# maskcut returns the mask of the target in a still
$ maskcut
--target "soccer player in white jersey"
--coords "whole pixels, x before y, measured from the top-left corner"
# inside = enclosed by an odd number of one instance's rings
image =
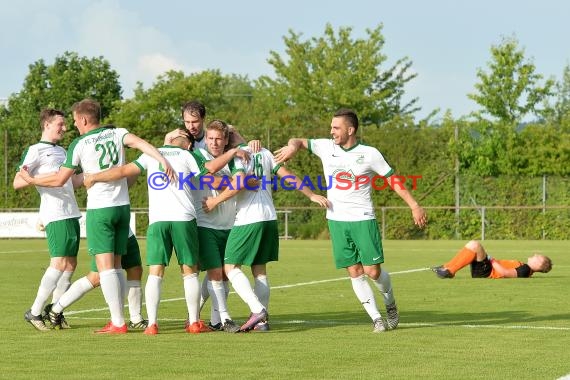
[[[69,179],[63,183],[61,187],[54,188],[35,186],[41,199],[39,215],[46,232],[50,257],[50,265],[46,270],[40,282],[36,297],[30,309],[24,315],[25,319],[37,329],[42,331],[49,330],[42,319],[42,311],[50,295],[52,295],[52,302],[57,302],[58,298],[70,287],[70,280],[76,267],[80,236],[78,220],[81,216],[74,194],[74,185],[80,186],[82,179],[82,174]],[[31,174],[40,176],[57,172],[61,164],[65,161],[66,153],[65,149],[58,145],[66,130],[64,112],[53,109],[43,109],[40,114],[40,125],[42,133],[40,142],[28,147],[23,154],[19,165],[19,169],[26,167]],[[30,185],[17,172],[12,186],[17,190]],[[64,327],[69,327],[63,318]]]
[[[123,302],[120,276],[121,268],[121,256],[126,253],[130,215],[130,204],[126,179],[121,179],[113,182],[96,184],[87,191],[87,242],[89,255],[95,255],[100,278],[100,284],[106,302],[110,308],[111,320],[105,327],[95,332],[102,334],[123,334],[127,332],[123,311]],[[84,173],[96,173],[114,167],[123,165],[125,161],[125,146],[136,148],[161,163],[166,173],[170,178],[174,178],[174,173],[168,161],[149,143],[124,129],[100,125],[101,107],[97,101],[86,99],[74,104],[72,109],[75,124],[81,135],[70,144],[66,160],[57,174],[48,177],[32,178],[23,170],[19,171],[30,183],[45,186],[60,186],[67,181],[78,167],[82,168]]]
[[[354,292],[373,322],[373,332],[381,332],[387,330],[375,301],[374,294],[365,276],[369,277],[382,295],[387,312],[386,322],[389,329],[395,329],[399,322],[399,316],[388,271],[381,269],[380,264],[384,262],[383,250],[371,196],[371,180],[377,174],[386,178],[393,174],[393,170],[376,148],[360,144],[357,140],[358,118],[355,112],[349,109],[339,109],[332,118],[330,133],[333,139],[311,139],[293,138],[289,140],[288,145],[276,151],[276,160],[281,163],[290,159],[302,148],[307,149],[321,159],[327,182],[327,195],[331,205],[326,214],[333,247],[333,252],[337,268],[346,268],[351,279]],[[422,228],[427,222],[426,213],[405,188],[394,186],[393,190],[402,198],[411,209],[415,224]]]
[[[196,190],[191,178],[200,177],[212,170],[215,173],[237,154],[241,154],[237,148],[222,155],[216,160],[205,163],[188,150],[190,139],[182,133],[168,145],[159,148],[160,153],[168,160],[178,175],[178,181],[170,181],[164,172],[161,164],[144,153],[132,163],[95,174],[85,176],[86,187],[96,183],[115,181],[121,178],[136,176],[146,169],[149,198],[149,226],[147,232],[147,261],[149,272],[145,289],[145,295],[148,319],[148,325],[144,333],[148,335],[158,335],[158,310],[165,267],[169,264],[174,247],[181,270],[189,320],[185,330],[190,333],[199,333],[212,331],[199,318],[199,308],[200,286],[198,278],[198,253],[199,245],[194,198]]]
[[[223,263],[228,237],[236,216],[236,206],[234,197],[222,203],[213,212],[205,212],[202,207],[201,200],[206,197],[216,197],[220,192],[214,187],[204,185],[199,187],[198,203],[196,203],[198,228],[198,235],[200,243],[199,256],[200,270],[208,272],[205,278],[209,295],[212,299],[211,316],[209,327],[215,330],[221,330],[232,333],[238,332],[239,328],[232,319],[227,309],[227,298],[229,291],[227,284],[227,277],[224,279]],[[214,120],[206,127],[206,138],[207,149],[194,149],[195,154],[199,156],[205,161],[210,161],[222,155],[229,142],[229,129],[227,124],[220,120]],[[216,176],[224,176],[231,177],[232,173],[229,165],[225,165],[221,170],[215,173]],[[231,166],[234,161],[230,161]]]
[[[282,165],[275,163],[272,153],[265,149],[252,154],[250,162],[245,165],[239,160],[234,160],[233,179],[231,185],[224,190],[220,195],[203,200],[203,210],[209,213],[222,203],[235,196],[237,211],[234,224],[228,238],[224,260],[224,270],[235,291],[250,308],[251,313],[248,319],[241,327],[241,331],[253,330],[264,331],[270,329],[267,323],[270,292],[269,282],[267,276],[267,263],[278,260],[279,239],[277,224],[277,215],[273,202],[272,193],[273,179],[275,174],[284,179],[294,188],[300,191],[312,201],[326,208],[328,204],[326,197],[314,194],[307,186],[301,186],[302,181]],[[242,264],[250,266],[255,280],[255,285],[253,289],[248,279],[241,269]],[[248,176],[253,176],[259,179],[260,183],[255,189],[245,185]]]

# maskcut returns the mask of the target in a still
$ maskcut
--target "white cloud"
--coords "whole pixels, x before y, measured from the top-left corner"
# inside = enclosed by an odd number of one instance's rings
[[[140,81],[146,86],[150,86],[157,76],[169,70],[181,70],[189,73],[189,67],[180,62],[178,50],[171,38],[154,27],[145,24],[137,13],[122,8],[118,2],[113,0],[101,0],[90,4],[79,16],[75,25],[77,31],[79,50],[80,55],[95,56],[102,56],[110,62],[112,68],[119,73],[125,97],[130,97],[136,82]]]
[[[184,71],[188,71],[185,67],[174,59],[166,56],[160,53],[144,54],[138,58],[137,71],[139,73],[145,78],[151,78],[153,79],[167,71],[171,70]]]

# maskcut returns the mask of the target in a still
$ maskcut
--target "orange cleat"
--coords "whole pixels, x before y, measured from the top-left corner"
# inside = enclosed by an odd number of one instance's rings
[[[194,334],[204,333],[208,332],[212,332],[213,330],[206,325],[202,320],[200,320],[189,325],[185,328],[186,332]]]
[[[158,328],[157,324],[153,324],[149,326],[144,330],[144,334],[147,335],[157,335],[158,333]]]
[[[111,320],[110,322],[101,329],[100,330],[96,330],[95,333],[100,334],[126,334],[128,330],[127,329],[127,325],[125,324],[121,325],[123,326],[118,327],[112,324]]]

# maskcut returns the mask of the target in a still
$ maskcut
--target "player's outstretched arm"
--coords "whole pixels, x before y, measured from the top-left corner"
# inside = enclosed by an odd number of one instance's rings
[[[498,273],[500,275],[505,278],[514,278],[518,277],[516,269],[503,267],[498,261],[493,258],[489,258],[494,271]]]
[[[405,201],[412,211],[414,222],[418,227],[422,228],[427,225],[427,215],[425,211],[414,198],[408,190],[402,187],[398,186],[393,186],[393,190]]]
[[[84,186],[88,189],[98,182],[106,182],[115,181],[125,177],[135,177],[140,174],[141,170],[137,165],[133,163],[128,164],[106,170],[96,173],[91,174],[87,173],[84,173]]]
[[[286,146],[279,149],[274,152],[275,160],[278,163],[283,163],[289,160],[294,157],[297,152],[301,149],[308,149],[308,139],[298,138],[291,138]]]
[[[123,139],[124,144],[132,148],[135,148],[153,158],[159,162],[162,166],[166,175],[170,178],[170,180],[175,182],[177,179],[176,174],[174,170],[170,164],[160,153],[156,148],[146,141],[135,135],[131,133],[125,135],[124,140]]]
[[[302,184],[302,180],[297,177],[294,173],[285,167],[281,166],[277,171],[277,175],[285,180],[289,185],[293,186],[313,202],[318,204],[323,207],[328,208],[330,205],[330,203],[326,197],[313,193],[311,189],[307,186],[299,186]]]
[[[67,181],[75,172],[76,170],[65,167],[60,167],[59,171],[55,173],[45,176],[41,176],[31,177],[28,171],[26,166],[23,166],[18,173],[22,179],[24,179],[28,184],[46,187],[60,187],[64,185]]]
[[[239,148],[231,148],[218,157],[212,160],[205,162],[204,165],[208,172],[212,174],[216,173],[219,171],[229,162],[235,157],[242,159],[245,163],[249,162],[250,154],[246,151],[242,150]]]
[[[218,196],[214,197],[207,197],[202,200],[202,207],[205,212],[210,212],[216,208],[219,204],[233,197],[245,188],[244,184],[245,173],[240,171],[235,174],[232,179],[231,185],[222,191]]]

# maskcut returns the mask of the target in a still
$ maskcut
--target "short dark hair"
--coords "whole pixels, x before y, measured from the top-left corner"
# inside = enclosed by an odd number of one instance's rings
[[[86,117],[90,123],[95,124],[99,124],[101,119],[101,108],[100,104],[96,101],[92,99],[85,99],[81,101],[76,103],[72,107],[72,112]]]
[[[45,108],[47,109],[43,109],[40,113],[40,127],[43,132],[44,128],[44,124],[51,121],[54,117],[59,116],[65,117],[65,115],[63,111],[55,109],[49,108]]]
[[[223,121],[218,119],[214,119],[207,125],[206,130],[215,130],[223,133],[224,138],[229,138],[229,128],[227,124]]]
[[[187,102],[183,104],[181,111],[182,111],[182,117],[184,117],[184,113],[195,114],[199,114],[200,118],[204,119],[206,115],[206,109],[204,105],[200,102],[196,100],[192,100]]]
[[[355,111],[351,109],[347,108],[341,108],[335,112],[334,117],[344,117],[353,128],[355,128],[355,133],[358,129],[359,125],[358,117]]]

